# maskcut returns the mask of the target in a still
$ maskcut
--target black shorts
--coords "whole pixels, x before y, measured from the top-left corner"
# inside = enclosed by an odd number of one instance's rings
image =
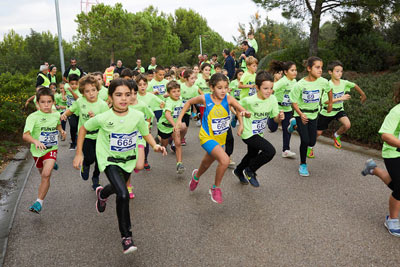
[[[166,134],[168,133],[161,132],[158,128],[158,136],[159,136],[163,139],[169,139],[171,137],[172,133],[173,132]]]
[[[182,122],[184,122],[185,123],[187,127],[189,127],[190,117],[190,115],[185,113],[185,115],[183,117]]]
[[[343,117],[347,117],[347,114],[342,110],[343,111],[339,111],[335,116],[326,116],[319,114],[318,119],[317,126],[317,130],[321,130],[322,131],[327,129],[330,122],[335,119],[336,120],[338,120]]]

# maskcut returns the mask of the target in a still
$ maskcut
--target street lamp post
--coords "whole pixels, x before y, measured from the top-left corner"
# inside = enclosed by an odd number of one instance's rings
[[[62,41],[61,27],[59,9],[59,5],[58,0],[55,0],[55,5],[57,22],[58,36],[59,50],[60,56],[61,70],[63,74],[65,71],[64,54],[63,52]]]

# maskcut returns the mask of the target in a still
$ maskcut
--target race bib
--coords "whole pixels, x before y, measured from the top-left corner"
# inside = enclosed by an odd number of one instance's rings
[[[333,93],[333,99],[336,99],[342,97],[344,94],[344,92],[340,92],[338,93]],[[337,101],[339,102],[335,102],[335,104],[343,103],[343,101]]]
[[[220,135],[228,131],[230,126],[230,118],[229,116],[224,118],[219,118],[211,119],[211,123],[212,129],[214,135]]]
[[[235,90],[234,92],[234,96],[235,98],[239,98],[240,96],[240,92],[242,91],[238,90]]]
[[[67,106],[70,106],[75,102],[75,98],[72,96],[68,95],[66,96],[67,98]]]
[[[165,86],[163,85],[156,85],[154,86],[153,87],[153,91],[155,92],[159,92],[159,94],[165,94]]]
[[[320,90],[313,90],[309,91],[303,91],[302,96],[303,102],[306,103],[319,103],[320,99]]]
[[[57,146],[58,144],[58,130],[51,132],[41,132],[39,137],[39,141],[43,144],[48,148],[52,147],[53,146]]]
[[[116,152],[125,152],[136,148],[136,143],[138,136],[138,131],[134,131],[133,133],[127,134],[111,133],[110,136],[110,150]]]
[[[181,106],[179,107],[175,107],[173,112],[172,116],[174,119],[179,117],[179,115],[183,107]]]
[[[250,88],[249,92],[249,96],[251,96],[255,94],[256,94],[256,88]]]
[[[291,104],[290,98],[288,94],[285,94],[283,97],[283,99],[281,103],[282,106],[290,106]]]
[[[256,134],[263,133],[264,129],[265,130],[267,122],[267,118],[263,118],[265,119],[255,120],[253,120],[252,123],[252,130],[253,134]]]

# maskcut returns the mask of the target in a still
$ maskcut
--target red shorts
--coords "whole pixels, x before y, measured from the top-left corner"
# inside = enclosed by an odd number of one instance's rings
[[[43,168],[43,162],[48,159],[52,159],[56,160],[57,158],[57,150],[52,150],[54,151],[49,151],[48,153],[43,156],[39,158],[37,157],[33,157],[34,160],[36,164],[36,167],[39,169]]]

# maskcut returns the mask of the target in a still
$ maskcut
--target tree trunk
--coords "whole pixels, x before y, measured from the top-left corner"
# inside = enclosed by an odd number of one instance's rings
[[[311,12],[312,16],[312,21],[310,29],[309,52],[309,56],[317,56],[318,52],[319,31],[320,29],[321,12],[323,0],[318,0],[320,1],[316,1],[314,10],[315,11]]]

